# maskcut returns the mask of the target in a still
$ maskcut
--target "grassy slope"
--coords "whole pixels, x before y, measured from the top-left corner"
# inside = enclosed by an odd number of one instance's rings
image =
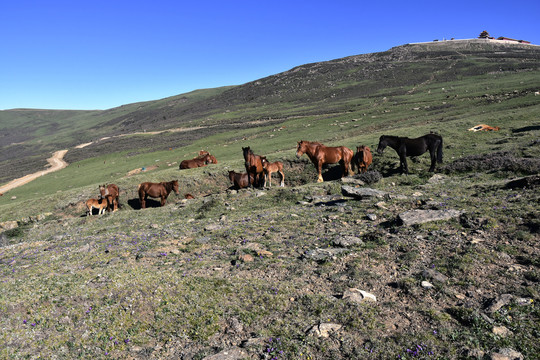
[[[344,207],[332,205],[328,194],[340,197],[340,183],[313,184],[316,176],[307,159],[294,160],[294,146],[299,139],[321,140],[328,144],[367,144],[374,148],[381,133],[414,136],[437,130],[445,138],[445,163],[472,155],[506,151],[525,159],[539,158],[538,99],[530,90],[540,82],[539,70],[524,72],[490,72],[445,82],[443,71],[416,84],[379,90],[365,97],[300,104],[288,101],[279,108],[262,108],[261,113],[281,115],[279,124],[220,132],[182,148],[132,155],[126,152],[82,160],[59,172],[37,180],[0,198],[0,220],[16,220],[51,212],[46,218],[3,234],[0,252],[0,325],[3,329],[0,350],[3,357],[42,356],[116,358],[174,357],[201,358],[254,337],[258,339],[245,349],[255,359],[274,348],[277,359],[294,358],[466,358],[474,349],[488,353],[510,346],[532,359],[538,354],[539,311],[533,304],[539,301],[538,198],[537,191],[500,189],[507,178],[522,174],[498,168],[459,173],[448,166],[446,183],[430,184],[426,155],[408,163],[413,174],[404,178],[394,173],[398,157],[390,150],[375,158],[374,167],[386,176],[373,187],[402,196],[370,201],[344,200]],[[227,169],[242,170],[241,146],[248,146],[271,159],[287,159],[286,189],[269,189],[264,196],[256,197],[256,191],[225,192]],[[136,185],[142,181],[161,181],[179,177],[182,193],[192,192],[198,198],[182,205],[172,194],[166,207],[135,211]],[[97,194],[98,183],[115,182],[123,189],[121,212],[93,218],[84,217],[80,201]],[[406,228],[394,221],[404,210],[433,207],[465,210],[468,215],[461,219]],[[332,259],[317,262],[304,255],[315,248],[335,249],[331,241],[343,235],[358,236],[365,242]],[[181,172],[172,163],[193,157],[199,149],[206,148],[220,160],[218,165]],[[375,293],[380,301],[372,305],[357,305],[339,298],[349,286]],[[326,340],[306,336],[305,329],[324,322],[340,323],[344,328]],[[419,286],[425,268],[434,268],[450,278],[429,290]],[[504,293],[513,294],[514,300],[495,313],[486,312],[486,303]],[[216,113],[208,122],[237,121],[241,110]],[[481,122],[502,128],[501,132],[473,133],[465,130]],[[159,169],[125,178],[130,169],[158,164]],[[514,333],[508,337],[493,334],[493,326],[504,326]],[[253,263],[239,260],[244,253],[255,257]],[[378,215],[376,222],[365,219],[366,212]],[[329,203],[323,207],[314,205],[320,201]],[[418,350],[416,357],[406,349]],[[243,116],[256,120],[256,114]]]

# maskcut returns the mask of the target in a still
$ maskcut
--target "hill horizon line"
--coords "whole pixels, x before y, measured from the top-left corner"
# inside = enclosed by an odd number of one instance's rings
[[[440,40],[436,39],[432,41],[424,42],[412,42],[392,47],[386,50],[370,53],[364,53],[353,55],[312,63],[308,63],[297,65],[287,70],[261,78],[252,80],[242,84],[200,88],[193,89],[193,90],[156,99],[137,101],[116,106],[110,108],[96,109],[84,109],[40,108],[24,107],[5,109],[0,109],[0,112],[7,111],[57,111],[62,112],[67,111],[96,112],[107,111],[123,107],[163,100],[174,97],[190,94],[199,91],[224,88],[231,88],[248,84],[270,77],[285,73],[299,67],[312,64],[323,63],[345,59],[356,56],[362,56],[382,53],[393,50],[409,46],[428,45],[440,46],[456,44],[460,45],[472,43],[517,47],[523,46],[526,47],[539,47],[540,45],[524,42],[524,40],[501,40],[493,38],[473,38],[469,39],[446,39]]]

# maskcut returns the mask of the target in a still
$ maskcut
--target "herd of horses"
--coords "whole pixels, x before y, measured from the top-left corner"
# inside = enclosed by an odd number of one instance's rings
[[[313,164],[318,174],[317,182],[323,182],[322,169],[324,165],[340,163],[341,171],[341,177],[354,173],[355,169],[360,173],[365,173],[372,162],[372,154],[370,148],[365,145],[357,146],[356,153],[344,146],[330,147],[318,142],[304,141],[298,141],[295,157],[299,158],[305,153]],[[394,148],[399,157],[401,174],[408,174],[407,157],[419,156],[429,151],[431,160],[429,171],[433,172],[437,162],[441,164],[443,155],[443,138],[437,134],[431,133],[417,138],[413,138],[384,135],[380,136],[377,153],[382,154],[386,147]],[[271,176],[274,172],[280,175],[280,186],[283,187],[285,177],[283,169],[283,163],[279,161],[271,162],[264,156],[254,154],[250,147],[242,147],[246,173],[238,173],[234,171],[229,171],[229,179],[235,189],[240,189],[250,187],[266,187],[267,182],[271,187]],[[178,179],[173,181],[157,183],[145,182],[138,185],[137,190],[141,208],[146,208],[147,197],[159,198],[161,207],[165,205],[167,197],[173,190],[178,196],[179,192]],[[113,184],[99,186],[100,195],[98,199],[89,199],[86,204],[88,214],[92,215],[93,209],[98,209],[98,214],[103,214],[105,210],[110,211],[116,211],[119,207],[119,187]],[[206,151],[201,151],[195,159],[181,161],[179,169],[188,169],[200,167],[210,164],[217,164],[217,159]]]

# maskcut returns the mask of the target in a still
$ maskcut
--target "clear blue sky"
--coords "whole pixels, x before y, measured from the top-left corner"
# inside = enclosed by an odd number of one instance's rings
[[[286,0],[257,1],[155,0],[150,1],[98,0],[0,0],[0,110],[16,108],[79,109],[106,109],[129,103],[164,98],[198,89],[241,84],[281,72],[302,64],[385,50],[402,44],[448,38],[475,38],[485,29],[494,37],[505,36],[540,44],[540,0],[508,1],[344,1],[302,1]]]

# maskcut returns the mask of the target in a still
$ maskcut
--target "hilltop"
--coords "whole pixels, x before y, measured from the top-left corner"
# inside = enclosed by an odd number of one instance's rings
[[[22,158],[17,165],[6,159],[1,164],[4,180],[28,169],[41,168],[40,161],[58,149],[67,149],[68,166],[0,196],[0,358],[193,359],[538,359],[540,324],[540,222],[538,218],[540,173],[539,110],[540,54],[536,46],[506,46],[476,41],[402,45],[381,53],[358,55],[321,63],[301,65],[286,72],[235,87],[202,90],[165,99],[92,112],[18,110],[0,113],[3,133],[6,118],[23,128],[15,145],[4,141],[3,148]],[[370,145],[375,158],[369,172],[339,180],[339,167],[324,168],[324,183],[316,183],[317,174],[307,157],[295,157],[296,142],[302,139],[347,146]],[[444,138],[444,161],[430,174],[428,154],[408,159],[410,175],[399,175],[397,154],[390,148],[377,155],[378,137],[384,134],[414,137],[435,131]],[[230,189],[228,170],[244,171],[242,149],[245,145],[272,161],[282,160],[285,171],[285,188]],[[143,181],[161,182],[179,179],[180,195],[170,195],[164,208],[149,199],[147,209],[140,209],[137,187]],[[99,184],[114,183],[120,187],[120,211],[87,217],[84,202],[97,196]],[[178,170],[179,161],[195,157],[202,148],[216,156],[219,163],[196,169]],[[499,131],[466,131],[480,123],[500,127]],[[187,192],[195,199],[183,199]]]

